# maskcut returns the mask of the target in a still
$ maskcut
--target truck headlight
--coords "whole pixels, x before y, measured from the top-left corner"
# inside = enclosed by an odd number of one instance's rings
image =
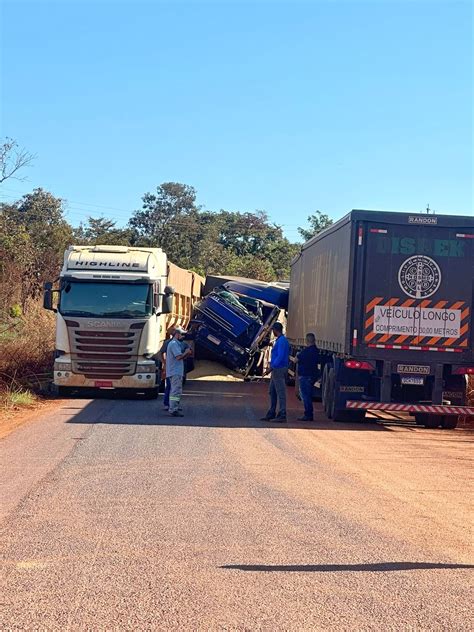
[[[67,371],[71,371],[72,366],[71,363],[59,362],[55,362],[54,366],[54,370],[57,371],[61,371],[65,372]]]
[[[155,363],[138,363],[137,366],[137,373],[147,374],[156,372],[156,367]]]

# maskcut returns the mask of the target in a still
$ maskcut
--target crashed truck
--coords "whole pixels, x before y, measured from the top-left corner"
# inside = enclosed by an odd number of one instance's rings
[[[270,283],[239,277],[207,276],[203,291],[204,299],[195,305],[192,322],[199,323],[195,339],[197,357],[208,358],[222,363],[229,368],[241,374],[244,378],[262,374],[268,361],[272,326],[276,321],[285,322],[288,303],[289,283]]]

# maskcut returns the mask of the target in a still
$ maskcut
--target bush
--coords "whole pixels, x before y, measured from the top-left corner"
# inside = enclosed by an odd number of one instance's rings
[[[21,317],[22,315],[22,310],[20,305],[16,304],[15,304],[10,307],[9,314],[10,317],[16,319]]]
[[[53,314],[43,309],[40,301],[30,301],[20,321],[14,330],[14,334],[0,343],[0,389],[14,388],[20,390],[27,388],[40,389],[42,382],[46,380],[47,376],[52,370],[52,363],[55,331]]]

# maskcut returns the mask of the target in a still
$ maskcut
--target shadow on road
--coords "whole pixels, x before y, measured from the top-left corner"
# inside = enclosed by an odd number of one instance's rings
[[[296,398],[293,390],[289,389],[287,407],[288,423],[276,423],[259,421],[266,412],[268,404],[267,387],[263,384],[254,383],[211,381],[189,381],[185,389],[183,398],[184,418],[172,417],[163,409],[161,396],[158,401],[148,401],[141,399],[121,399],[110,395],[106,392],[103,397],[94,400],[81,407],[71,401],[71,405],[62,410],[78,411],[68,422],[80,424],[144,425],[188,427],[309,429],[328,430],[385,431],[390,429],[379,423],[370,422],[364,423],[338,423],[327,420],[319,404],[315,404],[315,422],[300,422],[296,419],[302,415],[302,407]]]
[[[384,563],[361,564],[332,564],[310,565],[224,565],[219,568],[230,570],[272,572],[385,572],[415,570],[434,570],[457,569],[473,569],[474,565],[462,564],[411,562],[382,562]]]

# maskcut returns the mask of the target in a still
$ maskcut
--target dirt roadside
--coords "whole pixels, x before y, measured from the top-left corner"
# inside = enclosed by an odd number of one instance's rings
[[[32,422],[38,419],[43,414],[61,406],[65,400],[50,400],[38,399],[32,406],[24,407],[16,407],[8,409],[0,409],[0,440],[8,436],[12,432],[24,424]]]

